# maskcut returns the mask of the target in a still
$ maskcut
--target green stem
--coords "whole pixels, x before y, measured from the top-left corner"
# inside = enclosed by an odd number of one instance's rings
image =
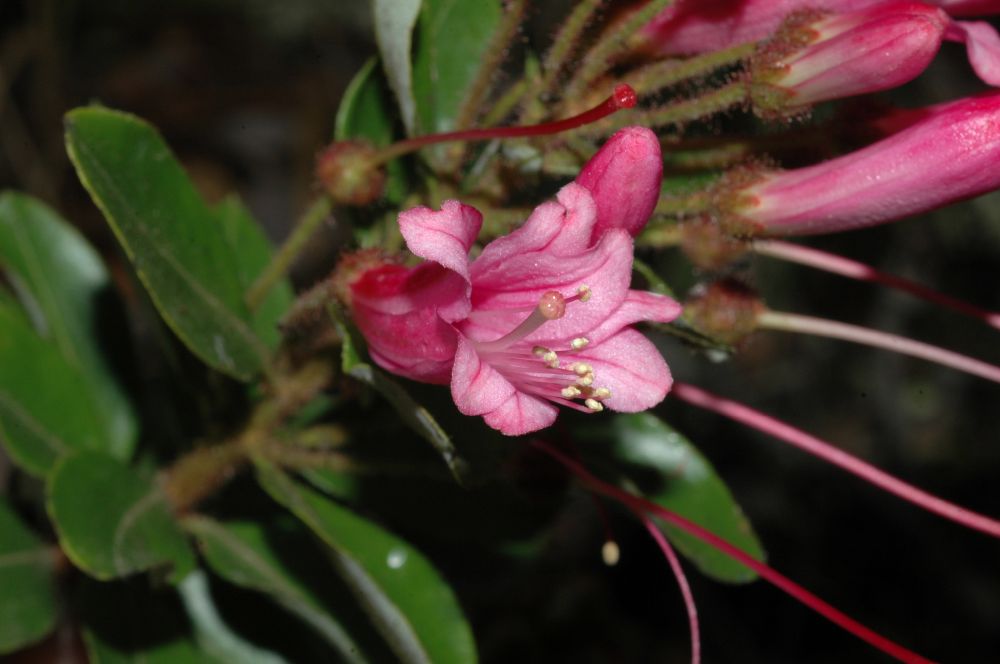
[[[265,269],[247,291],[245,295],[245,300],[251,312],[256,310],[275,284],[284,276],[307,243],[321,224],[331,212],[331,201],[325,196],[316,200],[308,209],[298,222],[290,235]]]
[[[688,80],[706,76],[723,67],[737,64],[754,53],[756,42],[750,42],[731,47],[720,51],[715,51],[681,60],[669,60],[657,62],[635,69],[626,74],[625,79],[643,95],[667,88]]]
[[[641,9],[635,12],[620,25],[616,25],[606,30],[596,43],[580,60],[582,65],[573,77],[567,87],[563,98],[572,100],[580,97],[595,80],[601,77],[620,56],[631,48],[631,38],[636,33],[659,13],[672,4],[673,0],[651,0]]]

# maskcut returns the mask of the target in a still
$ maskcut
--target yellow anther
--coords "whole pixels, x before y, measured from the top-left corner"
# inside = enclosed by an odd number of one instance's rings
[[[611,389],[604,387],[600,387],[593,390],[592,397],[599,400],[601,399],[605,399],[611,396]]]
[[[562,396],[568,399],[572,399],[577,397],[581,395],[582,393],[580,389],[574,386],[569,386],[562,389],[561,392]]]
[[[585,337],[580,337],[572,339],[570,346],[575,350],[579,350],[583,348],[589,344],[589,340]]]
[[[558,362],[559,364],[558,355],[553,351],[549,350],[541,356],[543,361],[552,368],[558,368]]]
[[[578,289],[578,293],[582,302],[588,302],[592,295],[592,291],[588,285],[581,285]]]
[[[590,365],[586,363],[579,362],[573,364],[572,369],[577,375],[582,376],[593,373],[593,369]]]
[[[552,351],[547,348],[540,346],[535,346],[532,348],[532,352],[535,356],[542,357],[547,353]]]
[[[577,385],[584,387],[590,387],[594,380],[594,373],[588,373],[577,379]]]
[[[620,556],[620,550],[618,544],[612,540],[608,540],[603,545],[601,549],[601,554],[603,562],[608,566],[614,566],[619,562]]]
[[[598,401],[592,398],[589,398],[584,401],[585,406],[595,412],[599,412],[603,410],[605,406]]]

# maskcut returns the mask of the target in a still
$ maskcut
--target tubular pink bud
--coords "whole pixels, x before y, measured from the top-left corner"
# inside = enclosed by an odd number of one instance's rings
[[[762,46],[754,58],[752,68],[752,95],[756,111],[763,115],[770,115],[828,100],[888,89],[905,83],[919,75],[929,64],[937,52],[949,20],[942,10],[917,2],[898,2],[865,11],[816,17],[809,15],[789,20],[776,35]]]
[[[995,168],[1000,156],[1000,92],[937,106],[931,114],[890,136],[856,152],[809,167],[794,170],[767,172],[749,179],[735,191],[723,192],[719,198],[722,226],[742,233],[777,236],[827,233],[880,224],[936,208],[955,201],[976,196],[1000,187],[1000,169]]]

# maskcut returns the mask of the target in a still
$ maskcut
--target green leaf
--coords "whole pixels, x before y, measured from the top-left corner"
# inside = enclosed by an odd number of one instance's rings
[[[476,76],[488,45],[502,15],[500,2],[496,0],[483,0],[475,2],[456,0],[424,0],[416,32],[416,48],[413,59],[413,84],[417,113],[417,127],[420,134],[448,131],[455,128],[455,120],[470,85]]]
[[[273,248],[260,226],[237,196],[228,196],[214,210],[236,263],[236,274],[242,292],[246,292],[271,261]],[[271,289],[251,318],[251,323],[258,337],[271,348],[276,347],[280,341],[278,322],[292,304],[295,295],[287,277],[279,280]]]
[[[207,576],[202,570],[196,570],[187,576],[178,587],[178,591],[194,630],[195,639],[204,651],[224,662],[238,662],[242,664],[285,664],[286,660],[278,654],[254,645],[232,630],[225,622],[216,607],[210,591]]]
[[[176,594],[169,588],[152,586],[150,579],[140,576],[126,582],[100,583],[89,579],[85,580],[80,594],[78,610],[82,618],[84,639],[90,664],[223,664],[233,661],[214,657],[199,646],[194,637],[194,631]]]
[[[387,146],[395,140],[395,116],[391,95],[379,73],[378,60],[374,57],[369,59],[348,85],[338,109],[335,121],[335,140],[363,139],[378,147]],[[408,187],[406,170],[402,159],[393,159],[385,166],[387,173],[385,196],[388,201],[398,204],[406,197]]]
[[[49,471],[60,455],[73,450],[105,450],[109,448],[104,423],[100,421],[88,394],[90,386],[78,369],[70,364],[54,345],[38,337],[21,311],[0,303],[0,390],[0,440],[16,464],[33,474],[42,476]]]
[[[308,624],[342,655],[345,662],[360,663],[366,661],[360,649],[343,628],[322,606],[311,592],[285,571],[266,535],[265,529],[258,524],[247,522],[222,524],[203,517],[187,517],[183,523],[184,528],[196,538],[208,565],[224,579],[236,585],[263,592]]]
[[[66,456],[57,463],[49,478],[47,507],[65,553],[75,565],[97,579],[108,580],[167,565],[173,566],[173,580],[179,580],[194,567],[194,556],[184,536],[169,510],[165,495],[153,479],[142,477],[121,463],[105,455],[89,452]]]
[[[100,298],[108,294],[110,287],[109,276],[98,254],[78,232],[46,205],[28,196],[12,192],[5,192],[0,195],[0,266],[34,320],[36,329],[45,339],[50,339],[70,364],[77,368],[89,387],[77,397],[89,403],[104,425],[106,451],[117,458],[128,459],[136,443],[137,423],[133,410],[116,379],[97,335],[100,325]]]
[[[709,462],[686,438],[650,413],[614,416],[612,426],[612,454],[624,474],[650,500],[699,524],[760,561],[764,559],[763,549],[750,524],[728,489]],[[757,577],[754,572],[692,536],[673,527],[663,525],[663,530],[673,544],[705,574],[722,581],[740,583],[752,581]]]
[[[9,653],[44,638],[54,628],[58,614],[53,571],[53,557],[50,549],[30,530],[23,524],[6,503],[0,502],[0,615],[0,654]]]
[[[469,470],[467,462],[461,458],[451,439],[428,410],[413,399],[405,388],[383,371],[362,359],[364,343],[357,331],[346,319],[342,311],[335,307],[331,307],[330,311],[342,341],[341,355],[343,372],[374,388],[397,410],[406,425],[430,443],[441,456],[459,484],[465,483]]]
[[[72,110],[66,117],[67,150],[81,180],[108,221],[166,322],[189,348],[207,364],[234,377],[247,381],[264,366],[269,351],[254,332],[245,303],[239,276],[241,262],[229,242],[217,215],[205,204],[155,128],[135,116],[98,107]]]
[[[413,134],[416,123],[411,64],[412,33],[421,7],[421,0],[373,0],[374,27],[376,39],[388,81],[397,98],[402,118],[408,134]]]
[[[408,543],[314,491],[298,484],[276,469],[260,466],[258,475],[265,490],[300,519],[329,547],[332,562],[400,660],[406,663],[471,664],[478,660],[471,631],[451,590],[426,558]]]

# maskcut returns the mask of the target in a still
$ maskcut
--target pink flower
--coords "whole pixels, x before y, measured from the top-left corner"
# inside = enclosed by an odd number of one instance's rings
[[[857,12],[823,15],[786,24],[779,35],[754,57],[752,75],[754,102],[758,111],[782,111],[786,108],[809,105],[818,102],[893,88],[915,78],[927,67],[939,49],[949,19],[942,10],[917,2],[904,2]]]
[[[816,10],[834,13],[849,13],[902,4],[895,0],[678,0],[643,28],[643,34],[653,51],[662,55],[688,55],[717,50],[743,43],[759,41],[772,35],[786,18],[798,10]],[[954,21],[950,19],[945,39],[966,44],[970,62],[982,80],[991,85],[1000,85],[1000,41],[995,30],[986,23]],[[924,4],[943,8],[951,15],[967,16],[1000,11],[1000,3],[995,0],[934,0]]]
[[[769,235],[802,235],[832,232],[884,223],[1000,188],[1000,96],[999,92],[940,105],[890,136],[858,151],[806,168],[766,173],[727,195],[723,195],[723,222],[736,231]]]
[[[426,261],[415,267],[385,266],[364,272],[351,286],[352,310],[376,363],[394,373],[423,382],[449,383],[456,406],[465,415],[483,416],[486,423],[508,435],[521,435],[553,424],[559,404],[589,413],[608,408],[629,413],[646,409],[663,400],[673,382],[668,367],[655,347],[630,325],[643,320],[666,322],[678,316],[681,307],[668,297],[630,289],[632,254],[631,233],[640,230],[659,196],[659,173],[651,179],[648,168],[659,167],[659,143],[650,131],[631,127],[614,135],[584,170],[581,180],[564,186],[554,201],[541,204],[518,230],[490,242],[473,261],[468,254],[479,232],[482,217],[473,207],[447,200],[438,211],[421,207],[402,212],[398,221],[409,250]]]

